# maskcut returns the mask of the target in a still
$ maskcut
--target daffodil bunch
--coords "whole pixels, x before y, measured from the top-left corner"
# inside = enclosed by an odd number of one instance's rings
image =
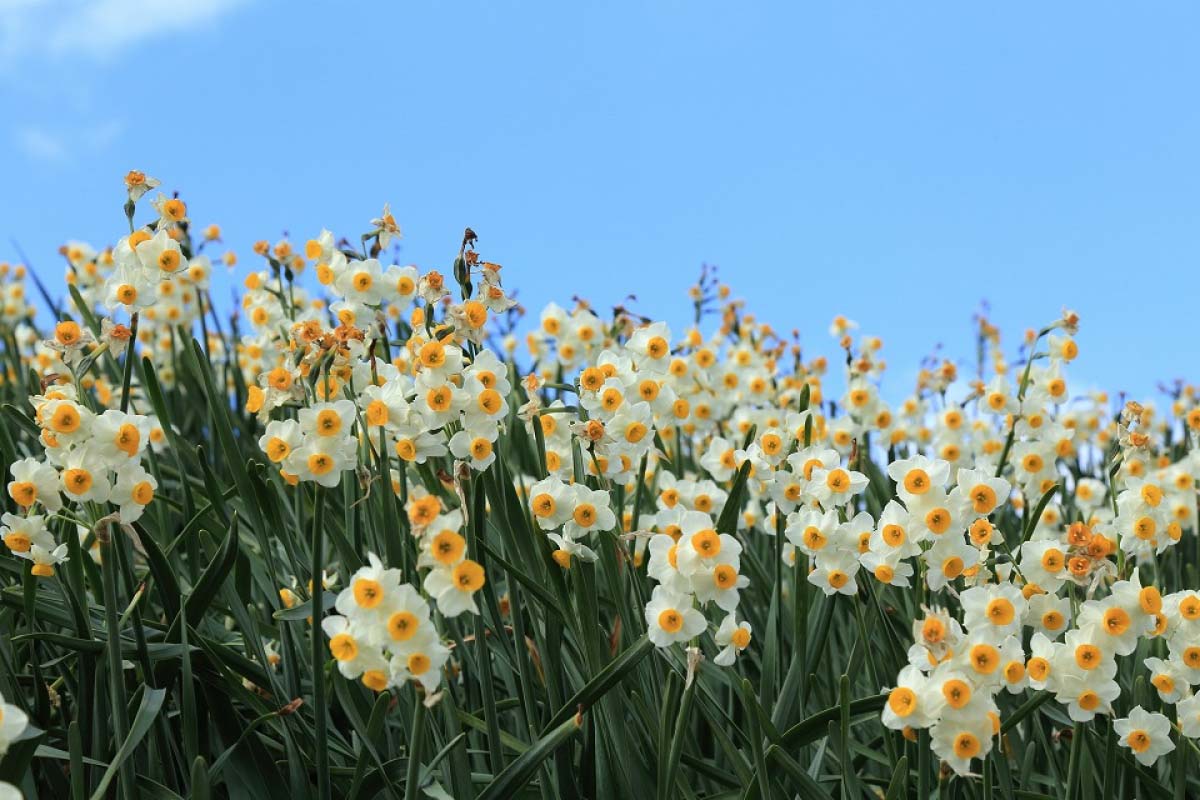
[[[378,692],[390,687],[400,687],[413,680],[420,682],[426,692],[433,692],[441,681],[442,669],[450,654],[449,648],[444,646],[431,618],[430,605],[418,590],[402,581],[401,570],[386,568],[375,554],[368,553],[369,564],[356,571],[349,581],[349,585],[338,594],[335,606],[338,613],[324,618],[320,623],[329,640],[329,650],[336,660],[339,672],[348,679],[359,680],[367,687]],[[458,613],[444,610],[446,614]]]
[[[36,314],[36,309],[29,301],[26,282],[28,271],[24,265],[0,262],[0,314],[0,324],[14,330],[21,327],[28,329],[27,321]]]
[[[41,455],[14,460],[9,469],[12,479],[7,485],[8,495],[23,514],[5,514],[0,534],[13,555],[32,562],[32,574],[42,577],[53,576],[55,566],[68,559],[68,545],[56,542],[39,510],[57,515],[66,503],[77,509],[87,509],[84,523],[95,524],[105,515],[95,510],[116,506],[111,518],[125,526],[137,521],[154,498],[159,482],[143,463],[143,456],[155,437],[161,441],[165,436],[153,417],[110,408],[101,411],[91,408],[92,395],[81,395],[78,382],[51,383],[43,393],[29,397],[34,423],[38,426]],[[57,324],[53,344],[64,352],[66,362],[77,363],[87,339],[73,320]]]
[[[216,225],[194,226],[184,201],[136,170],[124,177],[126,232],[109,247],[64,244],[69,299],[46,322],[29,305],[23,268],[0,266],[1,455],[8,480],[0,521],[0,692],[0,773],[38,796],[448,796],[827,797],[836,783],[847,797],[886,787],[890,796],[1013,796],[1171,796],[1200,793],[1190,761],[1200,748],[1200,591],[1196,578],[1200,407],[1196,386],[1169,384],[1163,407],[1072,389],[1079,319],[1071,310],[1010,346],[982,313],[962,361],[939,351],[920,362],[911,387],[888,387],[884,339],[840,315],[829,324],[830,355],[758,319],[707,266],[688,292],[693,319],[681,328],[622,304],[603,314],[585,300],[547,305],[529,323],[468,227],[451,262],[432,269],[401,262],[397,219],[388,205],[355,240],[323,229],[313,239],[253,242],[233,308],[212,303],[213,266],[239,267]],[[821,298],[803,298],[807,319]]]

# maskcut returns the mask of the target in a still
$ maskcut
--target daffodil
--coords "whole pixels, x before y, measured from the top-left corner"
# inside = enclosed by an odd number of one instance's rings
[[[1164,715],[1147,711],[1139,705],[1131,710],[1128,716],[1113,721],[1113,729],[1120,745],[1131,750],[1135,759],[1144,766],[1151,766],[1160,757],[1175,750],[1175,744],[1170,737],[1171,722]]]
[[[54,538],[46,526],[45,517],[38,515],[32,515],[23,517],[8,513],[4,513],[0,520],[0,538],[12,553],[30,552],[32,546],[37,545],[44,549],[52,549],[54,545]]]
[[[572,493],[569,486],[563,483],[559,478],[553,476],[534,483],[528,490],[529,503],[535,523],[544,531],[554,530],[563,526],[572,515],[573,511],[570,504]]]
[[[125,175],[124,182],[130,201],[135,203],[149,191],[159,186],[161,182],[157,179],[149,176],[143,172],[138,170],[131,170]]]
[[[401,230],[390,210],[390,204],[385,203],[382,213],[378,218],[374,218],[370,222],[378,239],[380,249],[386,249],[393,238],[401,238]]]
[[[44,546],[39,543],[34,543],[27,551],[15,551],[14,556],[32,562],[31,573],[39,577],[48,577],[54,575],[56,566],[68,560],[68,549],[66,544],[60,544],[51,549],[48,545]]]
[[[5,701],[2,695],[0,695],[0,755],[6,753],[11,743],[24,732],[28,722],[27,716],[20,708]]]
[[[399,686],[411,680],[417,681],[428,694],[439,686],[442,680],[443,669],[450,654],[449,649],[439,641],[433,638],[424,640],[423,646],[419,648],[408,648],[393,655],[390,661],[391,684]]]
[[[170,276],[185,270],[188,264],[187,258],[183,255],[180,244],[168,235],[165,228],[160,228],[154,235],[137,246],[136,257],[151,280],[159,279],[164,276]]]
[[[115,473],[115,480],[108,500],[119,506],[119,519],[124,524],[131,524],[141,518],[146,508],[152,501],[159,487],[157,480],[153,475],[142,467],[140,463],[132,462],[118,467]]]
[[[377,646],[382,644],[387,621],[394,611],[398,602],[401,589],[401,572],[397,569],[387,569],[375,553],[367,553],[368,564],[358,569],[349,579],[346,587],[336,596],[335,607],[338,613],[357,622],[366,632],[365,641]]]
[[[343,616],[334,615],[323,618],[320,623],[326,637],[329,650],[336,662],[339,672],[348,679],[357,679],[367,670],[378,669],[386,663],[380,648],[369,644],[360,627],[355,621]]]
[[[674,593],[661,586],[656,586],[645,609],[645,616],[649,638],[657,647],[667,647],[674,643],[685,642],[699,635],[707,626],[704,616],[694,607],[690,595]]]
[[[1176,713],[1181,735],[1194,739],[1200,737],[1200,695],[1194,694],[1176,703]]]
[[[555,547],[552,556],[555,562],[564,569],[569,568],[572,559],[577,558],[584,562],[595,562],[598,558],[597,553],[590,548],[570,538],[554,533],[548,533],[547,538]]]
[[[582,485],[577,485],[573,487],[574,496],[570,501],[570,519],[564,523],[564,533],[569,537],[576,540],[594,531],[605,531],[612,530],[616,524],[616,518],[613,512],[609,492],[604,490],[594,490]]]
[[[729,666],[733,665],[738,654],[746,649],[751,641],[752,629],[749,622],[738,622],[735,615],[731,613],[726,616],[714,635],[714,640],[720,651],[712,662],[718,666]]]
[[[423,583],[423,589],[436,601],[439,612],[449,618],[465,612],[478,613],[478,608],[473,596],[482,588],[486,580],[484,569],[479,563],[469,559],[463,559],[453,566],[441,566],[433,568],[426,576]]]
[[[44,463],[33,457],[28,457],[11,463],[10,470],[13,480],[8,483],[7,488],[10,497],[21,507],[30,508],[36,503],[40,503],[49,513],[56,513],[62,506],[58,473],[52,465]]]
[[[993,724],[985,710],[972,709],[965,713],[953,713],[944,715],[931,729],[931,746],[935,754],[950,766],[955,773],[961,775],[969,774],[972,760],[986,757],[993,745]]]
[[[468,463],[473,470],[482,471],[488,468],[496,459],[496,443],[499,433],[496,424],[483,419],[455,433],[449,442],[450,453],[456,458]]]

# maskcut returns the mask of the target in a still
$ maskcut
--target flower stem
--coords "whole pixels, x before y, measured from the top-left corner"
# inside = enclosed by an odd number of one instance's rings
[[[317,772],[318,798],[326,800],[331,796],[327,736],[328,709],[326,704],[324,675],[325,647],[321,624],[323,609],[322,597],[323,591],[322,577],[323,567],[323,528],[322,521],[325,493],[319,486],[315,494],[312,523],[311,579],[312,583],[311,600],[311,616],[312,620],[311,651],[314,713],[315,717],[315,760]]]

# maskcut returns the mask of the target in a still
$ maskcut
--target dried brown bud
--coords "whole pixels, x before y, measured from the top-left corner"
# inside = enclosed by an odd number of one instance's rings
[[[304,701],[302,698],[297,697],[279,709],[278,714],[281,716],[287,716],[294,713],[303,705]]]

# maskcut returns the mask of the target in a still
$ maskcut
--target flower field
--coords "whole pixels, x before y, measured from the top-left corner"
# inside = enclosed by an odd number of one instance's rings
[[[352,235],[260,243],[237,255],[152,177],[132,171],[114,195],[113,245],[64,244],[67,297],[46,291],[50,268],[2,265],[0,457],[5,478],[0,557],[0,798],[726,798],[1186,798],[1200,795],[1200,539],[1197,535],[1200,405],[1193,386],[1169,386],[1159,404],[1069,387],[1081,321],[1072,311],[1009,342],[981,315],[973,338],[922,364],[914,387],[887,380],[882,340],[841,317],[815,331],[810,312],[781,332],[755,317],[708,268],[689,292],[692,324],[681,330],[622,307],[600,310],[579,299],[528,313],[515,301],[522,271],[486,261],[470,228],[439,270],[391,264],[401,229],[388,209]],[[237,307],[214,303],[209,281],[217,270],[236,275]],[[827,355],[803,352],[795,325]]]

